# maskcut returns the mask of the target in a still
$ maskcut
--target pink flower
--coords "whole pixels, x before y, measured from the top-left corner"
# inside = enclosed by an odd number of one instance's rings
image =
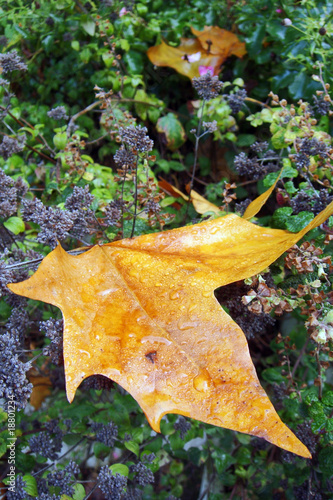
[[[278,8],[277,10],[276,8],[276,13],[281,14],[282,13],[282,9]]]
[[[212,76],[214,73],[214,68],[211,66],[199,66],[199,73],[201,77],[209,72],[210,72]]]
[[[125,7],[124,7],[120,10],[119,15],[119,17],[121,17],[127,14],[128,13],[130,12],[128,11],[127,11]]]

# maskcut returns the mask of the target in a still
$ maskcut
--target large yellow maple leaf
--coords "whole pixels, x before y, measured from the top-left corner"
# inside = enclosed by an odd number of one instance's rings
[[[285,449],[305,457],[311,456],[308,450],[281,421],[260,384],[250,357],[246,339],[241,329],[220,306],[213,293],[216,288],[251,276],[263,270],[308,231],[322,223],[333,211],[333,202],[304,229],[296,234],[281,230],[260,227],[233,214],[191,226],[114,242],[103,246],[96,246],[80,256],[70,256],[59,246],[46,257],[34,275],[24,282],[8,285],[12,291],[30,298],[50,303],[60,308],[64,318],[64,334],[63,343],[67,396],[71,402],[80,383],[90,375],[101,374],[117,382],[137,400],[153,429],[159,431],[161,418],[168,413],[176,413],[208,423],[261,437]],[[260,204],[255,199],[252,212],[258,210]]]

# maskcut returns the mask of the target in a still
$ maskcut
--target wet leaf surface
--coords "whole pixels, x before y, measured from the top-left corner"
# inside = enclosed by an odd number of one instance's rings
[[[273,262],[308,231],[322,223],[333,211],[333,202],[304,229],[296,234],[281,230],[259,227],[233,214],[195,225],[97,246],[78,256],[70,256],[59,246],[46,257],[35,274],[25,282],[8,285],[13,292],[58,306],[62,311],[64,319],[64,354],[67,395],[70,402],[83,379],[94,374],[101,374],[117,382],[135,398],[145,413],[153,429],[159,431],[161,418],[168,413],[176,413],[208,423],[261,437],[285,449],[306,457],[310,456],[308,450],[281,421],[260,384],[250,357],[247,342],[241,329],[219,305],[214,295],[216,288],[257,274]]]

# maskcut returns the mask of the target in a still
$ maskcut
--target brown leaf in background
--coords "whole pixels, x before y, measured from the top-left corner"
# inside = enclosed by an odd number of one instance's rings
[[[245,43],[240,41],[237,36],[233,33],[215,26],[205,26],[202,31],[191,28],[192,33],[195,35],[200,42],[204,50],[208,51],[212,54],[217,54],[223,56],[225,60],[226,58],[232,55],[242,58],[246,53]]]

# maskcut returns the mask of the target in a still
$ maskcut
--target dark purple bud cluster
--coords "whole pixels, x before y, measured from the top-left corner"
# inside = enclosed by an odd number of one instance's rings
[[[24,488],[25,488],[27,484],[26,482],[21,475],[17,475],[15,479],[15,482],[14,491],[8,490],[7,493],[7,500],[26,500],[28,497],[28,495]]]
[[[51,118],[57,121],[62,120],[68,120],[69,117],[68,116],[66,110],[64,106],[56,106],[58,107],[54,108],[47,112],[47,115]]]
[[[310,164],[310,157],[318,156],[322,160],[326,160],[328,156],[328,146],[323,142],[315,138],[304,138],[299,141],[297,145],[297,152],[292,158],[294,162],[297,169],[302,170],[306,169]]]
[[[6,175],[2,169],[0,169],[0,218],[7,218],[11,216],[17,212],[18,202],[26,193],[29,187],[23,182],[22,178],[19,178],[15,181],[10,177]],[[1,144],[0,149],[1,151]]]
[[[209,100],[218,96],[223,86],[223,82],[219,81],[218,76],[213,76],[209,70],[207,73],[199,77],[196,77],[192,79],[193,86],[197,92],[200,97],[204,100]]]
[[[12,156],[12,155],[20,152],[23,151],[25,145],[26,137],[25,135],[21,135],[16,138],[14,138],[7,136],[3,136],[3,139],[1,144],[0,145],[0,156],[1,156],[6,160]]]
[[[38,434],[30,438],[29,443],[30,449],[32,453],[54,460],[58,459],[58,454],[61,450],[62,446],[62,440],[63,434],[56,420],[52,420],[45,424],[46,431],[41,432]]]
[[[17,352],[19,345],[19,338],[14,334],[6,333],[1,335],[0,336],[0,365],[1,369],[0,374],[0,398],[3,397],[5,401],[14,400],[16,409],[19,410],[25,407],[32,391],[32,384],[27,380],[26,373],[32,367],[30,362],[23,363],[19,358],[19,354]]]
[[[107,446],[112,447],[118,435],[118,427],[112,422],[105,424],[97,422],[93,422],[91,425],[91,429],[95,434],[97,440],[101,442]]]
[[[121,219],[124,208],[126,203],[122,200],[114,200],[109,203],[105,209],[104,213],[105,215],[104,221],[107,225],[112,226],[118,224]]]
[[[150,152],[153,148],[153,142],[147,134],[147,127],[136,126],[132,126],[132,125],[126,128],[120,128],[119,132],[123,142],[130,148],[134,151],[141,152]]]
[[[136,161],[136,157],[133,153],[132,151],[129,151],[123,147],[122,147],[117,150],[117,151],[114,156],[114,160],[116,164],[121,166],[126,169],[130,169],[134,166],[135,166]]]
[[[23,200],[23,205],[22,214],[23,220],[37,223],[40,227],[40,231],[37,237],[37,241],[53,248],[57,247],[58,240],[64,240],[68,235],[68,233],[73,226],[74,222],[74,217],[69,211],[65,211],[58,208],[46,207],[39,199],[35,198],[34,200]]]
[[[105,500],[121,500],[124,492],[124,489],[127,485],[127,478],[117,473],[114,475],[111,470],[107,465],[102,466],[97,479],[99,487],[103,493]]]
[[[318,215],[321,211],[325,209],[328,204],[333,200],[333,196],[329,194],[326,189],[321,189],[314,194],[303,190],[300,190],[290,201],[290,205],[293,210],[293,214],[297,214],[303,211],[309,211],[314,213],[314,215]]]
[[[63,321],[52,318],[46,321],[41,321],[39,325],[40,330],[45,332],[46,335],[52,342],[43,349],[43,354],[51,357],[52,362],[56,364],[60,364],[62,357],[62,351],[63,329]]]
[[[3,74],[9,73],[16,70],[23,71],[27,70],[27,66],[23,61],[21,57],[18,54],[16,50],[6,53],[0,54],[0,65],[3,69]]]
[[[312,107],[313,111],[318,114],[323,116],[328,114],[331,108],[331,104],[330,100],[325,100],[325,96],[323,95],[317,96],[313,95],[313,101],[314,103]]]
[[[227,100],[229,107],[230,107],[233,114],[237,114],[241,109],[242,108],[244,103],[247,96],[247,93],[245,89],[239,89],[233,94],[231,94],[227,96]]]
[[[47,477],[47,481],[49,486],[53,486],[60,489],[60,495],[67,495],[70,497],[72,497],[74,493],[73,483],[74,483],[76,477],[80,472],[78,465],[72,459],[62,470],[58,470],[49,474]]]
[[[175,430],[180,432],[180,435],[181,439],[184,439],[187,433],[191,428],[191,423],[186,420],[183,416],[180,416],[177,421],[174,425]]]
[[[146,486],[147,484],[154,483],[155,480],[152,471],[145,465],[141,462],[136,463],[138,464],[134,464],[130,466],[130,472],[134,474],[134,479],[132,480],[142,486]]]

